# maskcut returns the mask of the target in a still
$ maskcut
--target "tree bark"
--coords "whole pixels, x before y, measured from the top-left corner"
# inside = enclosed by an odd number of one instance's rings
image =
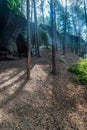
[[[78,32],[79,30],[78,35],[78,49],[77,47],[78,51],[78,56],[80,56],[80,51],[81,53],[80,49],[81,51],[80,42],[81,33],[80,26],[80,18],[78,10],[79,5],[77,4],[79,3],[76,3],[76,7],[77,17],[77,22],[78,26],[77,24],[78,28]]]
[[[66,28],[67,16],[67,0],[65,0],[65,5],[64,18],[64,33],[63,46],[63,55],[65,55],[65,54],[66,46],[65,48],[66,44]]]
[[[31,21],[33,21],[33,1],[31,1]]]
[[[85,0],[84,1],[84,9],[85,15],[86,27],[87,29],[87,15],[86,8],[86,4]]]
[[[52,73],[55,74],[56,74],[56,60],[55,47],[56,49],[55,44],[55,11],[54,0],[51,0],[51,4],[50,2],[51,6],[50,5],[51,9],[51,19],[52,33]]]
[[[42,18],[42,23],[44,23],[44,0],[41,0],[41,6]]]
[[[27,78],[29,81],[30,77],[30,0],[27,0],[27,52],[28,50],[27,55]]]
[[[39,44],[39,39],[38,32],[37,21],[37,17],[36,6],[36,2],[37,1],[33,0],[34,4],[34,16],[35,28],[35,45],[36,49],[35,47],[36,50],[35,51],[37,56],[40,57]]]

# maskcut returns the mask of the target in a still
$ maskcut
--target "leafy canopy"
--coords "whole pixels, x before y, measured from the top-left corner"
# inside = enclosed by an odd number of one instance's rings
[[[20,12],[21,4],[22,4],[22,0],[7,0],[8,2],[8,8],[15,12],[17,14],[21,13]]]

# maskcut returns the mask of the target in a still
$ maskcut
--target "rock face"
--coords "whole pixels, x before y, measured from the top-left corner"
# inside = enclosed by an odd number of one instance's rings
[[[8,9],[6,3],[3,3],[2,1],[1,6],[2,8],[0,10],[1,12],[3,7],[3,11],[0,15],[1,19],[0,25],[1,29],[0,34],[0,50],[3,51],[7,50],[9,53],[13,54],[17,52],[16,40],[21,31],[26,23],[26,18],[25,20],[24,16],[20,15],[21,16],[16,15],[11,11]],[[4,11],[4,15],[3,13]]]
[[[19,57],[23,57],[21,56],[26,57],[27,55],[27,44],[25,40],[22,36],[21,33],[16,40],[17,50],[18,48],[18,53]]]
[[[72,35],[67,33],[66,36],[66,41],[65,46],[66,44],[66,50],[72,52],[76,54],[78,54],[80,50],[80,54],[83,55],[84,52],[85,54],[85,50],[87,50],[86,42],[81,38],[79,40],[79,37],[77,36]],[[64,34],[62,33],[58,33],[60,32],[56,31],[56,36],[55,34],[56,42],[56,48],[59,50],[63,49],[62,48],[63,42],[64,42],[63,38]],[[51,31],[52,33],[51,29],[52,30],[51,26],[46,25],[44,24],[40,24],[40,27],[47,32],[48,36],[48,40],[50,45],[52,44],[52,36]],[[78,51],[79,42],[80,44],[80,48]],[[86,49],[85,47],[86,45]]]
[[[43,24],[38,25],[44,30],[47,32],[48,40],[48,44],[51,45],[52,45],[52,30],[51,26]],[[56,36],[55,34],[56,42],[56,49],[60,49],[58,50],[62,49],[61,36],[61,35],[57,30],[56,32]]]

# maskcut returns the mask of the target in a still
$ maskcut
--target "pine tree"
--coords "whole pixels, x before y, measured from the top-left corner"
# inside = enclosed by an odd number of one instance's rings
[[[51,19],[52,33],[52,73],[55,74],[56,74],[56,60],[55,47],[56,49],[55,44],[55,3],[54,2],[56,1],[52,0],[50,2],[51,6],[50,4],[51,10]]]
[[[37,19],[37,15],[36,6],[36,2],[37,1],[33,0],[34,8],[34,16],[35,28],[35,51],[37,56],[40,57],[39,44],[39,37],[38,32]]]
[[[30,77],[30,0],[27,0],[27,49],[28,47],[27,52],[28,50],[27,57],[27,78],[29,81]]]

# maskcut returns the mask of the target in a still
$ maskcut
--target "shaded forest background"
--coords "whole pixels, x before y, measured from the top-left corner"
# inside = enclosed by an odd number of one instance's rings
[[[82,1],[80,0],[76,2],[71,2],[70,4],[69,0],[65,0],[65,5],[62,4],[60,0],[55,0],[55,8],[54,12],[55,16],[55,46],[56,50],[62,50],[69,51],[80,56],[84,56],[87,52],[87,43],[86,39],[87,35],[86,27],[87,23],[86,10],[86,6],[87,4],[85,0]],[[24,0],[17,0],[19,1],[13,0],[0,0],[0,51],[1,57],[0,59],[7,58],[14,59],[18,57],[27,56],[27,28],[26,9],[26,1]],[[34,1],[36,0],[30,1],[30,42],[31,54],[35,55],[36,54],[40,51],[41,46],[45,46],[50,47],[52,46],[52,38],[51,13],[51,1],[49,0],[42,0]],[[38,46],[37,47],[36,42],[38,42]],[[36,38],[38,35],[38,39]]]

